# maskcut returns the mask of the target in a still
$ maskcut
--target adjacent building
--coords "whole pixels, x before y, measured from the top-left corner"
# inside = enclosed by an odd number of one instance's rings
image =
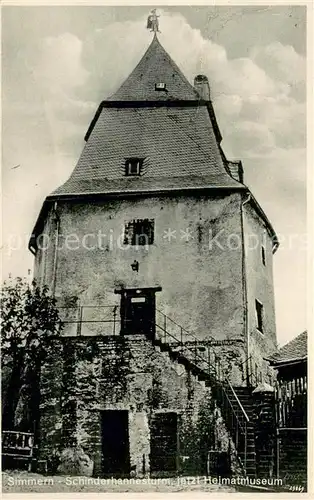
[[[301,485],[306,484],[307,476],[307,443],[308,439],[307,432],[307,369],[308,345],[307,331],[304,331],[282,347],[275,353],[269,357],[269,363],[277,372],[276,401],[277,447],[277,473],[280,477],[284,477],[286,481]]]

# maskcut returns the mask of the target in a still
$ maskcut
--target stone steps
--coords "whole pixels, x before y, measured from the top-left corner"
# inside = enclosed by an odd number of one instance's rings
[[[242,387],[232,387],[236,395],[247,415],[250,421],[247,424],[247,448],[246,469],[247,475],[252,476],[256,476],[256,455],[255,438],[254,415],[254,411],[252,394],[250,388]],[[237,401],[235,396],[231,390],[228,391],[228,396],[232,404],[237,408]],[[242,462],[243,464],[244,458],[243,453],[239,453]],[[238,408],[235,412],[239,415],[243,414]]]
[[[196,361],[193,361],[178,349],[178,346],[173,346],[161,339],[154,338],[152,341],[153,345],[157,347],[162,352],[168,353],[169,358],[173,361],[183,365],[188,370],[201,382],[206,384],[204,385],[208,387],[212,387],[212,381],[210,376],[199,366],[198,366]],[[255,437],[253,424],[249,421],[247,428],[247,445],[246,468],[246,474],[255,477],[256,471]],[[250,420],[253,415],[251,392],[250,389],[239,387],[235,387],[239,394],[236,393]],[[238,402],[230,390],[229,398],[234,407],[237,408]],[[244,458],[243,454],[239,453],[242,464],[244,464]]]

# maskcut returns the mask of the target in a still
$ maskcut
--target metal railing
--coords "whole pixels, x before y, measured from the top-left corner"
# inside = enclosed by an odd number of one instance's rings
[[[69,307],[60,307],[58,308],[61,321],[63,325],[63,335],[68,336],[75,336],[102,335],[106,336],[113,335],[120,335],[121,323],[118,305],[109,305],[95,306],[83,305],[85,306]]]
[[[169,335],[173,335],[176,339],[180,338],[180,343],[184,342],[187,343],[196,340],[199,344],[200,342],[198,338],[194,333],[189,330],[187,330],[175,321],[160,310],[156,308],[156,325]],[[214,337],[208,336],[206,342],[215,341]]]
[[[234,391],[231,384],[224,374],[220,360],[210,346],[210,341],[214,341],[214,337],[208,337],[205,344],[197,338],[195,334],[187,330],[157,308],[155,321],[147,334],[154,343],[158,342],[166,348],[173,357],[185,364],[189,369],[204,380],[209,382],[216,400],[226,422],[242,465],[246,472],[247,442],[247,426],[249,419],[244,409]],[[128,321],[121,322],[118,305],[108,305],[104,306],[83,306],[67,308],[59,308],[61,318],[63,325],[63,335],[70,336],[97,335],[120,335],[121,330],[127,331],[126,326]],[[230,392],[233,396],[231,402]]]
[[[247,435],[249,419],[230,382],[224,375],[222,367],[219,359],[214,352],[211,352],[209,344],[206,350],[194,334],[186,330],[173,320],[157,309],[157,313],[155,338],[163,343],[172,347],[172,352],[177,354],[180,358],[184,357],[189,362],[193,373],[193,367],[199,370],[210,383],[215,397],[221,410],[236,449],[241,464],[246,473],[247,451]],[[173,332],[173,327],[169,333],[169,325],[177,327],[176,333]],[[233,396],[233,402],[229,396],[230,392]],[[211,336],[208,340],[215,340]]]
[[[276,380],[276,376],[274,370],[271,369],[267,362],[268,361],[263,361],[264,369],[261,368],[260,363],[259,365],[251,354],[250,356],[243,361],[240,366],[243,376],[243,380],[248,387],[255,387],[261,383],[265,382],[273,386]]]

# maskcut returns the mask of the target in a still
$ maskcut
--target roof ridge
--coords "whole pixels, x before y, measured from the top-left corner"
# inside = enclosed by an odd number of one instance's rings
[[[181,78],[184,83],[191,87],[197,98],[198,96],[200,100],[200,97],[198,93],[191,83],[188,80],[184,74],[179,67],[168,53],[161,44],[157,36],[155,37],[159,47],[164,53],[168,59],[171,65],[175,68],[178,73],[179,77]],[[153,39],[153,41],[152,44],[154,41]]]
[[[305,330],[299,334],[287,342],[287,343],[280,347],[279,351],[285,348],[294,343],[302,338],[302,336],[307,336],[307,330]]]
[[[131,72],[123,81],[117,90],[110,96],[107,98],[110,100],[117,94],[121,87],[125,86],[124,85],[127,81],[136,71],[140,65],[143,59],[145,58],[154,42],[155,38],[158,40],[156,34],[155,35],[152,42],[151,43],[147,48],[145,52],[137,64]]]
[[[133,70],[116,91],[107,99],[108,101],[121,100],[128,100],[132,97],[139,101],[141,94],[144,100],[152,100],[152,98],[159,100],[169,100],[199,99],[200,97],[197,91],[161,44],[157,36],[155,36],[138,63]],[[152,89],[152,78],[156,83],[160,83],[153,78],[160,74],[164,77],[165,75],[169,77],[172,70],[172,77],[176,76],[177,80],[173,79],[170,83],[174,87],[163,92],[157,93],[155,89]],[[166,64],[156,64],[156,60],[160,59],[162,56]],[[142,73],[138,74],[142,69]]]

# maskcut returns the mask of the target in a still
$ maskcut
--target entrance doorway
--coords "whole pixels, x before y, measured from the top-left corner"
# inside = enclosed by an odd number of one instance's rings
[[[141,289],[132,289],[116,290],[115,293],[121,293],[121,304],[120,308],[121,314],[121,335],[136,334],[143,334],[152,339],[153,339],[155,334],[156,308],[155,292],[161,290],[161,288],[145,288]]]
[[[107,476],[107,475],[128,476],[130,472],[129,436],[128,421],[128,410],[107,410],[102,412],[102,470],[104,475]]]
[[[150,458],[150,463],[151,473],[164,475],[162,474],[176,473],[178,469],[178,455],[179,451],[178,440],[178,424],[177,413],[173,412],[168,412],[166,413],[156,413],[153,418],[150,427],[151,437],[151,441],[150,445],[151,449]]]

